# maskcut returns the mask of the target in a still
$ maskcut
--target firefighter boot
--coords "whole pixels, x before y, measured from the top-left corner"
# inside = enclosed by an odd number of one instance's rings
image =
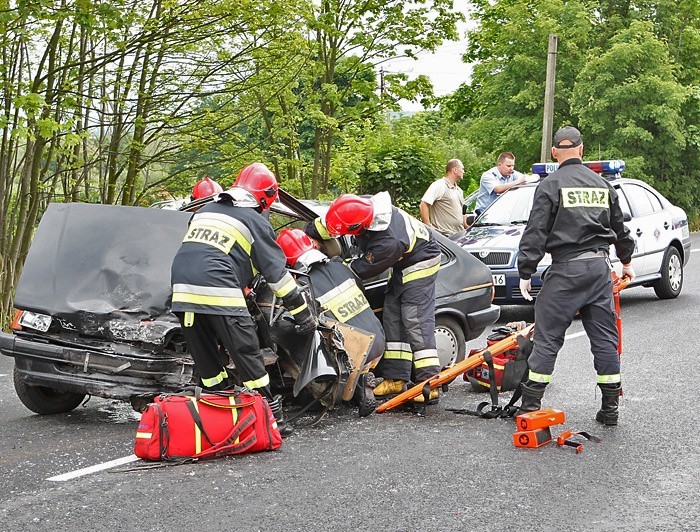
[[[284,438],[292,433],[294,430],[293,426],[285,421],[282,405],[282,396],[277,394],[272,401],[267,401],[275,418],[280,435]]]
[[[373,376],[367,373],[362,373],[359,376],[353,396],[352,402],[358,406],[358,411],[359,417],[365,417],[370,415],[375,409],[377,405],[372,388],[370,387],[369,382],[373,380]]]
[[[541,409],[541,401],[547,384],[535,382],[528,380],[527,382],[521,384],[522,393],[521,404],[517,413],[518,414],[539,410]]]
[[[602,404],[601,408],[596,415],[596,420],[601,423],[608,426],[614,426],[618,424],[618,413],[621,385],[620,383],[608,384],[599,384],[602,394]]]
[[[406,390],[406,382],[402,380],[384,379],[375,387],[373,392],[375,397],[378,397],[390,395],[395,395],[401,393]]]
[[[427,404],[430,405],[438,404],[439,400],[439,389],[432,389],[430,391]],[[420,394],[412,400],[416,403],[425,403],[425,398],[424,394]]]

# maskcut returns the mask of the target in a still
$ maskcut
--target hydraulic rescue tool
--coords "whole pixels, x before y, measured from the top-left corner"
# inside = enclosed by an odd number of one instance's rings
[[[381,413],[397,407],[423,394],[427,398],[432,390],[451,382],[457,377],[463,374],[468,370],[480,365],[494,356],[518,346],[518,336],[527,337],[531,335],[534,327],[534,323],[518,331],[458,363],[444,369],[439,373],[381,404],[376,411]]]
[[[617,344],[618,357],[621,357],[623,347],[622,330],[621,308],[620,303],[620,297],[619,293],[630,284],[631,280],[629,277],[620,277],[612,270],[614,307],[615,317],[615,321],[618,332],[618,346]],[[622,396],[623,392],[622,387],[620,387],[619,395]]]
[[[612,274],[613,282],[613,293],[615,312],[616,325],[618,330],[618,347],[617,345],[618,355],[622,355],[622,324],[620,302],[620,298],[619,293],[630,284],[630,277],[619,277],[613,270]]]

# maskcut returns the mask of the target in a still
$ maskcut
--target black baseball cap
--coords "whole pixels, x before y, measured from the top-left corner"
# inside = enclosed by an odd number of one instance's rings
[[[578,146],[582,144],[582,139],[580,131],[572,126],[564,126],[557,131],[554,135],[553,142],[553,146],[556,148],[561,148],[565,149]],[[564,141],[569,141],[571,144],[560,144]]]

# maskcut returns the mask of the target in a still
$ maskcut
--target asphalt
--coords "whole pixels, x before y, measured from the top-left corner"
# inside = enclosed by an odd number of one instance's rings
[[[34,416],[19,403],[11,384],[12,359],[0,356],[0,529],[12,531],[100,530],[121,531],[220,530],[257,531],[414,530],[523,531],[562,530],[688,531],[700,529],[700,454],[695,441],[700,419],[696,405],[699,373],[696,335],[700,318],[700,257],[694,252],[686,269],[683,292],[677,300],[659,301],[651,289],[638,287],[622,293],[624,339],[622,407],[619,427],[603,427],[593,420],[600,401],[587,340],[577,319],[572,325],[542,406],[564,410],[567,418],[561,429],[584,430],[601,437],[603,443],[583,442],[583,452],[550,444],[539,449],[520,449],[512,446],[513,420],[487,420],[448,412],[446,408],[471,408],[487,397],[460,380],[452,384],[437,406],[428,407],[426,416],[393,411],[359,419],[349,407],[335,410],[313,427],[300,427],[277,451],[164,468],[125,471],[144,464],[140,461],[60,482],[45,479],[132,454],[137,415],[124,403],[93,399],[67,416]],[[531,307],[504,307],[500,322],[534,319]],[[468,348],[484,347],[485,337],[469,342]],[[700,236],[693,234],[694,248],[700,249]]]

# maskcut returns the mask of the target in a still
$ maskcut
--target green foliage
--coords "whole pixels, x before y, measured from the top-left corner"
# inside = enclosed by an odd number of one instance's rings
[[[615,157],[627,160],[627,175],[648,181],[693,216],[700,212],[700,172],[698,142],[700,67],[700,5],[697,0],[622,2],[615,0],[582,1],[544,0],[474,0],[472,18],[477,24],[469,34],[469,43],[463,59],[474,64],[472,81],[439,103],[448,117],[465,125],[467,137],[481,150],[494,155],[503,150],[513,151],[522,170],[540,158],[548,40],[550,33],[558,36],[553,129],[571,123],[582,130],[588,157]]]
[[[373,165],[360,174],[361,193],[371,194],[384,190],[389,191],[395,205],[415,215],[418,214],[417,206],[424,191],[436,177],[440,175],[441,161],[436,151],[427,138],[412,138],[401,135],[392,134],[382,138],[381,142],[377,145],[372,155]]]
[[[592,55],[576,80],[572,101],[588,146],[604,146],[607,151],[617,152],[624,160],[638,158],[645,162],[638,165],[636,177],[647,180],[665,194],[672,193],[675,186],[682,186],[681,154],[685,148],[685,124],[680,110],[687,96],[685,88],[675,80],[673,74],[674,67],[666,44],[654,38],[651,23],[635,21],[611,39],[606,50]]]
[[[458,91],[446,104],[446,111],[456,118],[469,118],[468,136],[479,148],[491,154],[492,159],[501,151],[513,151],[522,167],[528,167],[540,159],[541,137],[548,40],[550,33],[559,34],[559,47],[555,111],[555,122],[572,122],[568,99],[572,87],[568,82],[580,68],[582,58],[590,38],[588,33],[589,17],[582,2],[508,0],[494,3],[487,0],[479,0],[474,3],[474,15],[478,22],[477,28],[469,34],[470,41],[464,57],[465,61],[479,61],[474,65],[472,82]]]
[[[446,162],[453,158],[460,158],[465,164],[465,179],[460,185],[465,191],[478,185],[478,176],[483,170],[483,160],[476,150],[462,135],[461,126],[452,124],[438,111],[419,113],[382,124],[372,130],[366,129],[359,135],[353,135],[339,151],[334,161],[333,190],[338,193],[349,192],[371,194],[384,190],[389,191],[396,205],[417,216],[420,198],[431,183],[444,175]]]
[[[232,77],[230,92],[238,88],[236,98],[223,97],[201,103],[210,110],[207,116],[193,124],[192,140],[185,156],[173,166],[173,171],[199,175],[205,171],[214,176],[224,162],[250,162],[252,156],[269,163],[285,188],[303,197],[327,197],[339,189],[357,185],[357,162],[350,148],[362,140],[365,129],[377,127],[387,109],[398,109],[398,100],[424,98],[432,94],[432,86],[425,76],[410,80],[403,74],[385,74],[380,91],[376,71],[383,60],[400,55],[412,57],[420,50],[434,50],[443,40],[456,38],[456,22],[463,18],[461,14],[452,12],[452,0],[372,0],[360,3],[335,0],[317,3],[286,0],[280,12],[287,15],[267,25],[274,38],[253,53],[245,90],[240,90],[239,77]],[[219,157],[226,148],[227,158]]]
[[[313,145],[313,156],[309,194],[313,197],[326,192],[330,186],[332,158],[345,129],[375,118],[386,109],[396,108],[398,100],[402,98],[414,99],[430,93],[431,89],[425,78],[409,81],[405,76],[388,74],[384,77],[380,94],[376,93],[377,84],[375,78],[376,65],[389,58],[403,55],[414,58],[418,50],[433,50],[446,39],[457,39],[456,22],[462,19],[462,15],[452,11],[452,0],[371,0],[360,2],[331,0],[318,3],[310,3],[304,19],[310,32],[309,41],[310,58],[313,62],[310,72],[311,90],[308,94],[305,118],[312,117]],[[361,98],[353,98],[353,94],[360,94]]]

